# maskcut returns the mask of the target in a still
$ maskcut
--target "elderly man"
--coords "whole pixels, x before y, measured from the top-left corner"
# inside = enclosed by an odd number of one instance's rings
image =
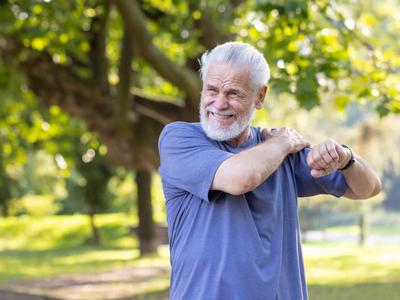
[[[262,54],[250,45],[230,41],[201,56],[201,71],[203,83],[200,107],[200,123],[175,122],[166,126],[158,139],[161,161],[160,170],[166,202],[170,244],[171,276],[170,296],[172,300],[281,300],[308,299],[304,272],[297,212],[297,197],[306,197],[319,194],[330,194],[355,199],[365,199],[380,193],[381,185],[380,180],[366,162],[347,147],[330,140],[310,148],[310,143],[293,129],[284,128],[273,130],[254,128],[249,125],[254,109],[262,108],[269,78],[269,67]]]

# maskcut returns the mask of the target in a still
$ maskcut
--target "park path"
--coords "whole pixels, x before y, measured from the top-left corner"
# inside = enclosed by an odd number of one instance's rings
[[[7,284],[0,284],[0,300],[168,300],[168,294],[169,274],[168,266],[131,266],[118,268],[98,274],[57,276],[52,278],[14,281]],[[310,231],[305,234],[304,238],[308,241],[337,242],[357,242],[357,234],[345,233],[340,232],[336,233],[320,231]],[[369,234],[367,244],[373,245],[377,244],[396,245],[400,244],[400,236],[370,235]]]
[[[357,243],[359,238],[358,233],[335,232],[317,231],[310,231],[303,233],[303,241],[326,242],[341,242]],[[388,235],[368,234],[365,244],[368,245],[400,245],[400,235]]]
[[[0,285],[0,300],[156,300],[168,300],[168,269],[165,267],[150,267],[136,266],[134,267],[124,267],[111,270],[103,273],[84,275],[71,275],[61,276],[45,279],[22,280]]]

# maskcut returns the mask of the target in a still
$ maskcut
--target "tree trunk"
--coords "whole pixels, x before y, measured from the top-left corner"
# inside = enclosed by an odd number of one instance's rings
[[[136,172],[137,197],[138,205],[138,209],[139,223],[137,232],[139,241],[140,255],[155,253],[157,249],[156,241],[155,236],[155,229],[152,212],[151,195],[151,172],[146,170],[141,170]]]
[[[5,218],[9,216],[9,208],[8,201],[6,200],[2,200],[5,201],[1,203],[2,211],[2,216]]]
[[[12,182],[10,178],[7,174],[5,168],[5,166],[3,162],[3,153],[1,148],[0,151],[0,206],[2,209],[2,215],[4,218],[9,216],[9,203],[12,197],[10,189]]]
[[[359,217],[359,245],[360,247],[364,246],[366,241],[367,235],[367,213],[364,207],[363,207],[361,211],[361,213]]]
[[[100,236],[98,228],[96,227],[95,220],[95,215],[94,211],[92,207],[89,207],[89,211],[88,214],[90,222],[90,224],[92,232],[92,236],[88,240],[90,244],[96,245],[100,245]]]

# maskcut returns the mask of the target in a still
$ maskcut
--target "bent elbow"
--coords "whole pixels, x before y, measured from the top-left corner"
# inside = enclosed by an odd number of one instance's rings
[[[348,186],[344,196],[350,199],[357,200],[365,200],[373,197],[377,195],[381,192],[382,188],[382,184],[380,179],[377,177],[375,181],[370,183],[366,186],[362,187],[358,187],[357,189],[353,189],[349,186]]]
[[[367,192],[356,194],[354,194],[354,197],[351,197],[352,199],[365,200],[373,197],[377,195],[381,192],[382,188],[382,184],[380,179],[377,178],[377,179],[374,186]]]
[[[245,176],[241,176],[236,182],[238,183],[232,186],[232,190],[230,193],[233,195],[241,195],[251,191],[255,189],[260,183],[260,177],[255,174],[249,174]]]
[[[374,190],[372,192],[371,197],[378,195],[382,190],[382,183],[380,179],[378,178],[375,185]]]
[[[379,194],[382,190],[382,183],[380,179],[378,178],[377,178],[374,186],[370,193],[364,197],[363,198],[363,199],[367,199],[375,196]]]

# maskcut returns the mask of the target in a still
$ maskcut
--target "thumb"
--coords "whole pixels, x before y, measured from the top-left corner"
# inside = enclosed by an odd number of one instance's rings
[[[269,138],[270,138],[275,135],[277,131],[276,128],[270,128],[272,129],[264,128],[262,131],[262,133],[265,141],[266,140]]]
[[[326,171],[322,169],[311,169],[311,176],[315,178],[321,177],[325,175],[326,175]]]

